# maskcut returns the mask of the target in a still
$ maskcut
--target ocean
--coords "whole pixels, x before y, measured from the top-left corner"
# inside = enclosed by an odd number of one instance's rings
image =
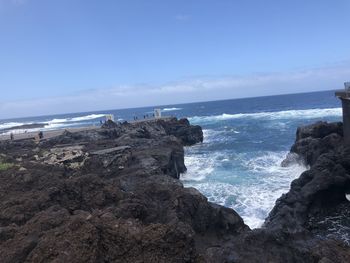
[[[252,228],[261,226],[275,202],[281,195],[289,190],[290,183],[308,168],[298,165],[286,168],[280,166],[294,141],[297,127],[319,121],[340,121],[342,116],[340,102],[334,95],[334,91],[324,91],[311,93],[271,96],[185,104],[169,105],[158,107],[150,107],[57,115],[4,120],[0,120],[0,134],[19,133],[29,131],[49,130],[99,125],[105,114],[113,114],[118,121],[133,120],[134,116],[143,119],[145,115],[152,116],[154,108],[161,108],[163,115],[179,117],[187,117],[192,124],[199,125],[203,128],[204,136],[204,143],[185,148],[185,163],[188,169],[187,173],[182,175],[181,179],[186,187],[194,187],[204,194],[209,201],[232,208],[240,214],[246,223]],[[11,130],[11,127],[32,123],[45,123],[44,128],[24,129]]]

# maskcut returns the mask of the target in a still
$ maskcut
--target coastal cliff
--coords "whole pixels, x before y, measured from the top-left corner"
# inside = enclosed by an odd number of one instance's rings
[[[193,188],[184,188],[178,176],[186,171],[183,146],[189,146],[203,141],[202,127],[190,125],[187,119],[166,119],[122,124],[107,122],[102,128],[71,133],[67,132],[60,136],[36,142],[32,140],[6,141],[0,143],[0,231],[0,246],[1,262],[324,262],[350,262],[350,247],[346,239],[349,227],[349,203],[344,196],[350,188],[350,149],[343,144],[341,123],[319,123],[298,129],[296,141],[292,147],[291,152],[282,165],[289,165],[293,162],[303,162],[311,167],[290,185],[292,189],[278,200],[262,228],[251,230],[234,210],[208,202],[207,198]]]

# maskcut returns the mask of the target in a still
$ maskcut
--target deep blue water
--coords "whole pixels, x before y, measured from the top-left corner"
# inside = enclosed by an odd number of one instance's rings
[[[181,178],[186,186],[193,186],[207,196],[209,200],[235,209],[251,227],[259,227],[273,206],[276,199],[288,190],[291,181],[296,178],[307,168],[296,165],[288,168],[282,168],[280,164],[294,142],[296,129],[299,125],[305,125],[319,120],[334,121],[341,121],[341,113],[340,102],[334,96],[333,91],[252,98],[187,104],[168,105],[159,107],[163,110],[163,115],[170,115],[180,117],[188,117],[191,123],[201,125],[204,131],[205,138],[203,144],[187,148],[185,160],[188,170]],[[152,115],[154,107],[69,114],[51,116],[35,117],[0,121],[0,129],[26,123],[47,122],[45,129],[51,129],[98,125],[104,114],[113,113],[118,120],[132,120],[135,115],[142,119],[145,114]]]

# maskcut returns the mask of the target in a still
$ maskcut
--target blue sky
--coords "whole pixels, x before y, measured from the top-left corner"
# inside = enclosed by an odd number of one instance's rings
[[[348,18],[350,9],[350,1],[344,0],[331,1],[321,0],[316,1],[228,0],[156,0],[95,1],[86,0],[0,0],[0,118],[119,108],[254,96],[331,89],[342,87],[342,83],[350,79],[350,34]]]

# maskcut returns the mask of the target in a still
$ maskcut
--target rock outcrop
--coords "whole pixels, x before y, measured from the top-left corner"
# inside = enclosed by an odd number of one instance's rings
[[[309,170],[304,172],[300,177],[292,182],[290,191],[277,200],[276,205],[265,222],[265,227],[283,229],[283,231],[291,233],[296,232],[312,231],[325,238],[329,236],[350,241],[350,223],[349,219],[350,203],[346,198],[345,195],[350,192],[350,148],[344,145],[342,135],[342,123],[332,123],[318,122],[318,123],[298,129],[296,141],[292,147],[291,152],[298,155],[304,163],[310,166]],[[349,231],[347,234],[341,229]],[[336,217],[336,221],[330,219]]]
[[[296,141],[284,165],[288,165],[292,160],[306,163],[311,168],[292,183],[290,191],[280,198],[261,229],[250,230],[235,211],[209,202],[203,195],[193,188],[185,188],[178,179],[180,174],[186,171],[183,146],[203,142],[203,134],[200,126],[191,126],[186,119],[180,120],[171,118],[142,122],[116,124],[108,121],[102,128],[74,133],[66,132],[61,136],[37,142],[28,140],[0,142],[0,161],[11,165],[0,172],[0,248],[1,262],[224,262],[350,262],[350,247],[346,239],[349,234],[350,202],[344,197],[350,186],[350,149],[342,144],[341,124],[320,123],[298,129]]]
[[[0,172],[0,246],[1,262],[191,262],[201,260],[202,255],[210,246],[221,246],[223,238],[244,232],[249,229],[237,213],[230,209],[210,203],[203,195],[193,188],[185,189],[177,178],[185,171],[183,146],[201,142],[204,138],[200,127],[194,127],[184,120],[169,119],[128,124],[114,124],[109,122],[103,128],[75,133],[66,132],[61,136],[42,141],[38,144],[32,141],[10,142],[1,142],[0,147],[1,156],[6,162],[15,164],[12,168]]]

